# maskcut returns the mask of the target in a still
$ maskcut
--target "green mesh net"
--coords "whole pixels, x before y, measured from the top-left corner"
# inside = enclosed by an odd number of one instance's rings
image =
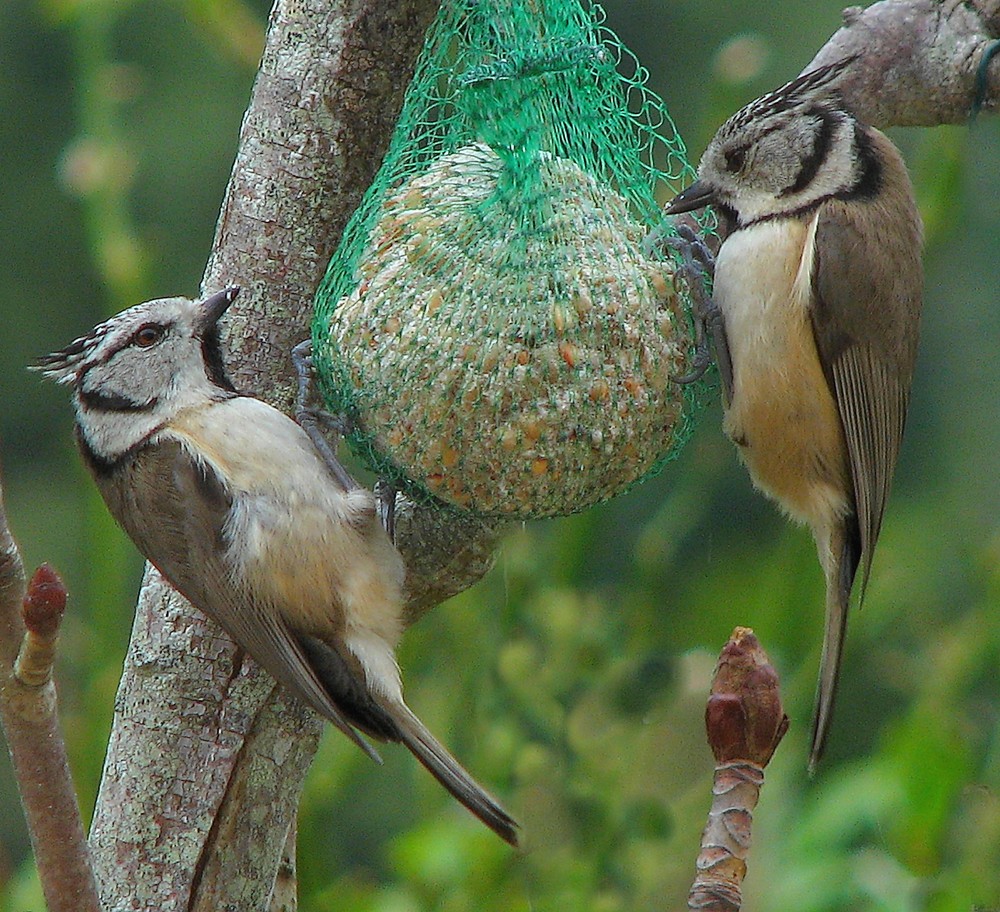
[[[692,336],[672,261],[643,248],[643,239],[661,220],[662,201],[691,170],[665,106],[644,87],[645,72],[603,23],[603,9],[582,0],[445,0],[430,30],[384,163],[348,228],[317,295],[313,337],[315,367],[329,408],[350,419],[350,444],[378,474],[418,497],[427,495],[480,514],[527,518],[566,514],[613,497],[662,465],[685,440],[697,391],[670,381],[684,372]]]

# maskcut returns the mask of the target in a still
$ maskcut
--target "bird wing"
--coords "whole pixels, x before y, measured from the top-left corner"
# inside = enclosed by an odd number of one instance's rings
[[[817,213],[813,250],[811,320],[820,360],[841,419],[852,481],[854,513],[830,539],[837,578],[828,578],[825,627],[809,766],[814,769],[822,753],[833,710],[852,587],[857,569],[861,567],[861,599],[868,579],[873,551],[879,534],[904,427],[917,344],[921,289],[919,221],[914,210],[872,212],[834,200],[824,204]],[[858,218],[870,219],[868,226],[859,225]]]
[[[813,303],[811,317],[818,353],[840,416],[848,451],[859,536],[863,593],[886,505],[903,433],[915,358],[920,309],[921,281],[919,241],[906,250],[907,231],[892,239],[892,223],[884,225],[875,244],[870,232],[859,231],[857,209],[834,200],[823,205],[817,216],[812,277]],[[888,249],[894,243],[900,250]]]
[[[232,494],[213,468],[192,458],[178,441],[167,439],[134,452],[117,472],[96,479],[109,508],[142,553],[183,596],[218,624],[274,677],[337,726],[374,759],[380,759],[373,749],[350,725],[323,686],[297,638],[289,630],[278,611],[254,598],[253,594],[236,583],[223,557],[228,545],[227,522],[233,503]]]

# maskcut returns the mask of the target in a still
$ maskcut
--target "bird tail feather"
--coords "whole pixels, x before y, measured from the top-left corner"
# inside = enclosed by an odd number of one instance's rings
[[[813,722],[812,743],[808,765],[809,774],[813,775],[824,752],[834,709],[845,639],[852,589],[861,557],[860,541],[856,531],[845,525],[836,531],[829,554],[833,559],[823,565],[826,575],[826,619]]]
[[[441,784],[461,803],[510,845],[518,846],[517,822],[506,812],[494,798],[485,791],[444,747],[434,737],[419,719],[403,704],[396,704],[386,708],[399,728],[400,740]]]
[[[849,595],[841,592],[838,587],[830,593],[826,610],[826,620],[813,722],[812,741],[808,765],[809,775],[814,774],[825,748],[834,707],[847,623]]]

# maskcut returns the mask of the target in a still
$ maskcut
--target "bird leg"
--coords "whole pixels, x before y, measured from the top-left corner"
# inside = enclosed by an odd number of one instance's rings
[[[292,359],[298,382],[295,416],[296,421],[307,434],[326,464],[332,475],[346,492],[361,487],[336,457],[335,447],[341,437],[350,430],[350,423],[345,416],[336,416],[311,404],[314,398],[312,344],[309,339],[292,348]],[[335,436],[334,444],[330,443],[324,435],[322,427]]]
[[[335,447],[342,436],[351,431],[351,421],[345,416],[334,415],[311,404],[315,397],[311,340],[306,340],[292,348],[292,358],[298,381],[295,419],[308,435],[334,477],[346,491],[360,487],[336,456]],[[397,486],[381,478],[376,484],[375,490],[381,522],[391,541],[395,542],[395,511]],[[324,428],[334,437],[333,445],[323,433]]]
[[[375,495],[377,500],[380,517],[384,528],[391,541],[395,544],[395,510],[399,488],[396,484],[380,477],[375,486]]]
[[[711,363],[711,347],[715,349],[716,358],[726,400],[731,401],[733,378],[732,365],[722,311],[707,291],[707,283],[714,274],[714,256],[704,240],[687,224],[676,222],[672,226],[675,233],[665,231],[663,225],[651,232],[643,242],[644,251],[651,254],[659,244],[675,252],[679,260],[675,274],[683,278],[692,302],[695,350],[690,371],[670,379],[684,385],[695,382],[703,377]]]

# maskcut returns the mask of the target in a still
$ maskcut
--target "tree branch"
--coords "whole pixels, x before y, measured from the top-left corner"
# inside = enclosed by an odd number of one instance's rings
[[[95,880],[57,714],[56,692],[51,677],[56,641],[67,594],[58,576],[43,564],[26,587],[21,555],[8,527],[0,485],[0,717],[29,830],[36,865],[49,912],[100,912]]]
[[[863,121],[877,127],[898,126],[927,126],[968,123],[977,93],[977,75],[986,51],[1000,36],[1000,0],[882,0],[866,8],[850,7],[843,11],[843,25],[819,51],[806,69],[811,69],[856,54],[860,63],[849,70],[837,85],[855,114]],[[1000,107],[1000,54],[988,66],[981,102],[983,111],[996,112]]]

